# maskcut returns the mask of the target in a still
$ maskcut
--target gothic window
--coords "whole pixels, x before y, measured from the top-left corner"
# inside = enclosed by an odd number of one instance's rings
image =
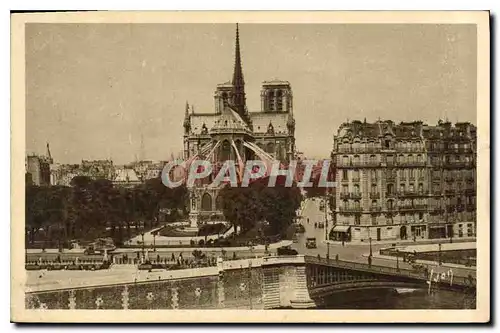
[[[218,195],[216,199],[216,209],[218,210],[222,210],[223,208],[223,203],[222,196],[220,195]]]
[[[278,90],[276,94],[276,100],[277,106],[276,110],[278,111],[282,111],[283,109],[282,97],[282,93],[281,90]]]
[[[267,152],[271,154],[274,154],[275,152],[275,147],[274,143],[271,142],[267,144]]]
[[[348,171],[346,170],[342,170],[342,179],[344,180],[348,180]]]
[[[212,198],[210,194],[209,193],[205,193],[202,197],[202,201],[201,205],[202,211],[212,211]]]
[[[418,184],[418,189],[419,193],[423,193],[424,189],[423,188],[423,184],[421,183]]]
[[[371,193],[373,194],[377,193],[377,186],[376,184],[372,184],[371,187]]]
[[[269,91],[268,100],[268,105],[269,111],[273,111],[275,110],[274,107],[274,93],[273,91]]]
[[[371,177],[372,181],[376,181],[377,177],[377,171],[375,170],[371,170],[370,173],[371,173]]]
[[[355,194],[359,194],[360,193],[359,190],[359,185],[355,184],[357,185],[354,185],[354,192]]]
[[[222,145],[222,147],[219,161],[225,161],[230,159],[230,153],[231,147],[229,141],[225,140]]]
[[[224,92],[223,94],[222,92],[223,106],[226,107],[228,106],[228,97],[227,93]]]
[[[360,157],[359,155],[355,155],[354,158],[354,165],[359,165],[360,161]]]

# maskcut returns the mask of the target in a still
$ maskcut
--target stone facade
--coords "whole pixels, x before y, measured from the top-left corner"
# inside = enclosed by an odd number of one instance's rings
[[[335,195],[334,224],[330,237],[336,240],[367,242],[371,239],[375,240],[422,239],[432,238],[475,237],[476,226],[476,127],[469,123],[458,123],[454,126],[447,122],[440,122],[435,127],[419,122],[395,124],[391,121],[380,121],[373,123],[354,121],[341,125],[335,138],[332,158],[336,168],[337,187]]]
[[[286,81],[276,80],[263,82],[261,92],[261,109],[257,111],[248,111],[245,100],[244,84],[239,45],[239,33],[237,29],[234,73],[232,81],[217,85],[214,95],[214,111],[209,113],[205,112],[198,113],[187,102],[185,111],[183,145],[184,143],[184,159],[188,160],[198,155],[207,155],[199,153],[206,147],[214,147],[211,155],[202,157],[211,160],[213,164],[222,163],[227,160],[237,160],[241,158],[242,162],[257,157],[252,150],[244,146],[244,142],[252,142],[275,159],[286,163],[293,158],[295,149],[295,121],[293,115],[293,97],[291,85]],[[217,199],[218,189],[210,189],[207,185],[211,183],[212,177],[205,182],[200,182],[191,191],[190,206],[191,212],[191,221],[193,225],[211,218],[221,218],[222,214]]]

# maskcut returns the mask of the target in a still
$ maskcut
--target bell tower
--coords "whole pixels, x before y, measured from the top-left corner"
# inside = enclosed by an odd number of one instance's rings
[[[293,107],[293,98],[291,86],[288,81],[275,80],[271,81],[264,81],[262,85],[261,94],[261,110],[264,112],[285,112],[292,113]]]

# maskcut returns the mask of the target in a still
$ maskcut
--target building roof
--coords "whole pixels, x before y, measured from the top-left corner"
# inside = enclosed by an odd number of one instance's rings
[[[136,173],[133,169],[125,168],[118,168],[115,173],[115,177],[113,181],[118,182],[140,182],[140,181]]]
[[[249,116],[252,122],[253,128],[253,133],[262,134],[267,132],[269,124],[272,123],[275,134],[288,133],[287,122],[289,119],[289,113],[283,112],[264,112],[260,111],[258,112],[250,112]],[[202,134],[203,125],[205,125],[209,131],[216,125],[216,121],[220,118],[220,114],[210,113],[198,113],[190,115],[191,129],[192,134],[198,135]],[[232,111],[238,122],[243,121],[239,115],[233,109]]]

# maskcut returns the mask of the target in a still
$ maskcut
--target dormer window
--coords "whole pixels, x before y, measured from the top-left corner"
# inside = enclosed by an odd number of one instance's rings
[[[270,122],[268,126],[268,128],[267,133],[270,134],[274,134],[274,128],[271,122]]]

